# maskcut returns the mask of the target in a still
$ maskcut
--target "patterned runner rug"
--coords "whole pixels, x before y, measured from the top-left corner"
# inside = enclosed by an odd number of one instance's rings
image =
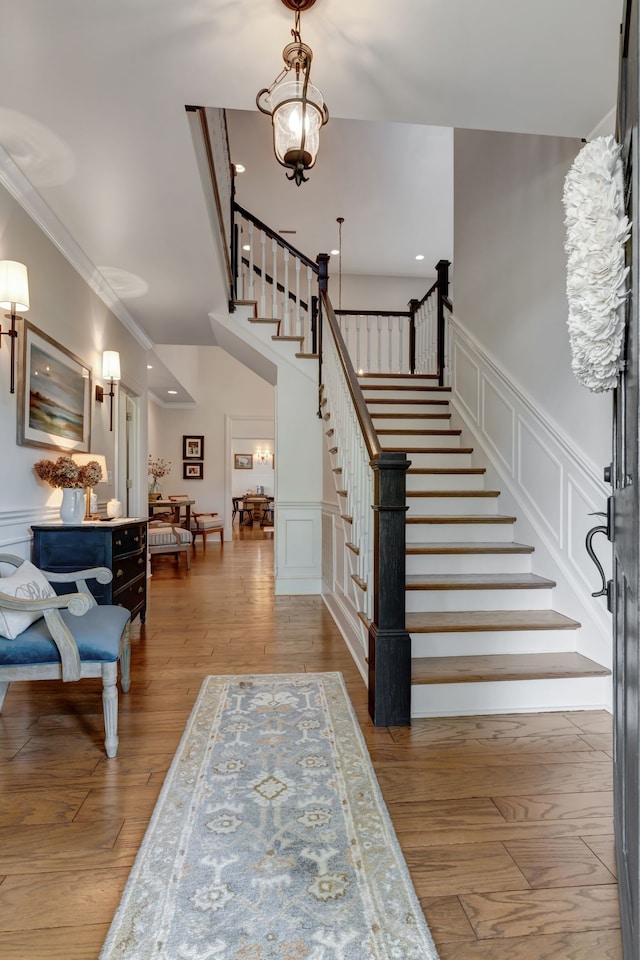
[[[165,782],[99,960],[385,960],[437,960],[437,954],[391,825],[341,673],[206,677]]]

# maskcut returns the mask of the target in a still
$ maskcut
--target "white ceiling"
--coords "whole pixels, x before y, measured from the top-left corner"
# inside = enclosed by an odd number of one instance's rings
[[[269,120],[255,112],[255,94],[280,72],[282,48],[289,39],[294,16],[277,0],[5,0],[3,7],[3,54],[0,60],[0,142],[5,152],[0,168],[6,183],[14,163],[37,193],[34,208],[53,236],[98,270],[97,277],[120,316],[134,323],[150,343],[214,343],[208,313],[226,305],[227,293],[216,280],[214,246],[184,105],[228,107],[233,159],[248,166],[238,183],[239,200],[275,228],[297,229],[294,244],[312,256],[337,244],[336,216],[343,216],[343,272],[429,275],[436,260],[452,253],[451,127],[461,127],[580,137],[588,135],[615,103],[618,37],[623,0],[376,0],[319,0],[302,18],[302,37],[314,50],[312,76],[328,103],[332,118],[323,132],[319,157],[308,183],[296,188],[271,156]],[[11,256],[10,236],[4,236],[1,254]]]

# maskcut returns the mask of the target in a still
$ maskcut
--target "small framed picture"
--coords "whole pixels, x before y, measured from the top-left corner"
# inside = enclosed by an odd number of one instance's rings
[[[189,461],[183,463],[183,479],[203,479],[203,462],[187,462]]]
[[[195,436],[183,435],[183,460],[204,460],[204,436]]]
[[[253,454],[234,454],[234,469],[242,469],[253,470]]]

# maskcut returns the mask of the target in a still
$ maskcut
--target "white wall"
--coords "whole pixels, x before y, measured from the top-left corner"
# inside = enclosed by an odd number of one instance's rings
[[[273,417],[274,405],[274,388],[218,347],[200,347],[197,352],[197,406],[182,408],[165,408],[149,402],[149,453],[154,457],[160,457],[171,462],[171,472],[161,483],[163,494],[188,493],[196,502],[196,509],[203,512],[214,511],[223,516],[228,512],[225,496],[225,472],[228,464],[225,446],[225,415],[247,418],[260,415]],[[204,436],[204,476],[203,480],[183,479],[182,435]],[[256,423],[251,428],[251,436],[260,437]],[[273,438],[272,420],[265,436]],[[234,471],[241,475],[245,471]]]
[[[456,317],[471,332],[488,355],[509,373],[510,378],[551,420],[556,422],[598,470],[610,461],[611,396],[592,395],[572,377],[566,320],[567,316],[562,191],[565,176],[581,145],[579,140],[456,129],[454,142],[454,264],[452,293]]]
[[[23,261],[28,267],[31,309],[25,315],[30,323],[71,351],[92,369],[92,395],[96,384],[101,384],[101,355],[103,349],[114,349],[120,352],[123,379],[131,392],[146,398],[146,352],[122,325],[10,194],[0,187],[0,258]],[[2,452],[2,502],[0,540],[2,546],[26,556],[29,552],[30,522],[55,519],[62,493],[36,479],[32,467],[39,458],[56,459],[63,451],[54,449],[19,446],[16,441],[17,394],[9,394],[9,359],[8,338],[3,337],[0,352],[0,448]],[[114,431],[109,433],[109,402],[97,404],[91,396],[92,426],[91,451],[106,455],[108,471],[116,478],[117,418],[114,408]],[[118,493],[113,484],[99,484],[96,492],[101,505]],[[141,430],[141,442],[146,444],[146,421]],[[142,477],[142,463],[134,471]],[[6,329],[6,321],[1,318],[2,329]]]
[[[408,309],[408,304],[411,299],[421,299],[435,281],[435,264],[429,264],[425,269],[425,278],[407,277],[350,275],[342,275],[342,309],[359,310],[393,310],[404,311]],[[331,261],[330,268],[329,294],[334,310],[339,308],[339,281],[336,267]]]
[[[231,464],[232,476],[232,496],[241,497],[248,491],[256,493],[258,485],[264,488],[264,495],[269,496],[275,496],[275,471],[273,465],[273,455],[275,447],[273,436],[273,420],[269,428],[269,423],[264,423],[265,429],[262,436],[238,437],[235,430],[232,440],[232,458],[237,454],[249,454],[253,456],[253,469],[235,469],[235,458]],[[264,463],[257,458],[257,453],[268,451],[270,455]],[[252,433],[258,433],[253,429]]]

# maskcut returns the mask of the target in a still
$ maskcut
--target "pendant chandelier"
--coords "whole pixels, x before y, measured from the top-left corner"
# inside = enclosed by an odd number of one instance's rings
[[[295,25],[291,32],[294,41],[285,46],[283,53],[285,67],[268,88],[261,89],[256,98],[258,109],[272,118],[274,151],[279,163],[291,171],[286,177],[299,185],[309,179],[303,174],[314,166],[319,146],[319,131],[329,118],[329,113],[320,90],[310,82],[310,68],[313,54],[311,48],[300,39],[300,13],[314,5],[315,0],[281,0],[284,5],[295,12]]]

